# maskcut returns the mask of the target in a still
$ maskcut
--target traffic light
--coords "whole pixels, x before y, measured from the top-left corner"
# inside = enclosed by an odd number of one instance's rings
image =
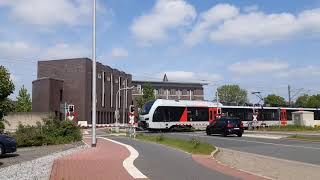
[[[134,114],[135,110],[135,109],[134,105],[130,105],[129,110],[131,114]]]
[[[74,105],[69,105],[68,107],[68,111],[69,113],[73,113],[74,111]]]

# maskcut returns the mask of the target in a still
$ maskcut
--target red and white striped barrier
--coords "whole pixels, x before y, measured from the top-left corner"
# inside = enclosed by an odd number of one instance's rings
[[[130,125],[128,124],[96,124],[96,128],[100,128],[115,127],[130,127]],[[92,124],[82,125],[80,124],[79,126],[84,129],[91,128],[92,128]],[[134,125],[134,127],[137,127],[137,125]]]

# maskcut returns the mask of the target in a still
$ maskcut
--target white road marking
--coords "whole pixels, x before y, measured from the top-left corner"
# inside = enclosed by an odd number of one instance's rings
[[[256,138],[271,139],[279,139],[287,137],[287,136],[280,135],[276,135],[262,134],[244,134],[241,136],[246,137]]]
[[[133,163],[136,158],[138,158],[139,154],[132,146],[125,144],[122,143],[117,141],[102,137],[97,137],[99,138],[107,140],[117,144],[121,145],[125,147],[129,150],[130,154],[130,156],[123,161],[123,166],[132,177],[136,179],[141,178],[147,178],[146,176],[135,167]]]
[[[255,141],[239,139],[231,138],[224,138],[212,136],[208,136],[198,135],[196,136],[200,137],[213,138],[223,140],[221,139],[231,141],[245,142],[252,143],[262,144],[271,145],[287,147],[292,147],[308,149],[316,150],[320,150],[320,148],[314,147],[303,146],[295,145],[282,144],[274,143],[265,142]],[[187,134],[183,134],[175,133],[171,133],[173,134],[182,135],[193,136],[195,135]]]

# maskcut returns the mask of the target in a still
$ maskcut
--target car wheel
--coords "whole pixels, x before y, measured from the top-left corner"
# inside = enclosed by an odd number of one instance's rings
[[[238,133],[237,135],[238,137],[242,137],[242,133]]]
[[[210,128],[207,128],[206,131],[206,133],[208,136],[211,135],[210,130]]]
[[[227,137],[228,133],[224,131],[222,134],[223,137]]]
[[[1,143],[0,145],[0,155],[3,155],[5,152],[4,147]]]

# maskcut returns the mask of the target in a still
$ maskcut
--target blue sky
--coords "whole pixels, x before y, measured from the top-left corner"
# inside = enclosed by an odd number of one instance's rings
[[[145,80],[160,80],[166,72],[170,81],[176,81],[206,82],[210,84],[205,87],[205,98],[211,100],[217,86],[225,84],[237,84],[251,92],[256,91],[261,91],[263,95],[274,93],[287,97],[287,85],[292,85],[293,93],[298,95],[305,92],[312,94],[319,93],[320,59],[319,51],[320,45],[320,0],[289,1],[267,0],[244,0],[238,1],[206,0],[98,0],[97,29],[97,53],[99,61],[106,64],[132,74],[134,79]],[[17,90],[24,84],[31,93],[32,81],[36,79],[36,62],[40,60],[83,57],[91,57],[91,0],[86,0],[0,0],[0,64],[4,65],[10,70],[17,89],[13,97],[17,94]],[[250,100],[255,102],[256,98],[250,95]]]

